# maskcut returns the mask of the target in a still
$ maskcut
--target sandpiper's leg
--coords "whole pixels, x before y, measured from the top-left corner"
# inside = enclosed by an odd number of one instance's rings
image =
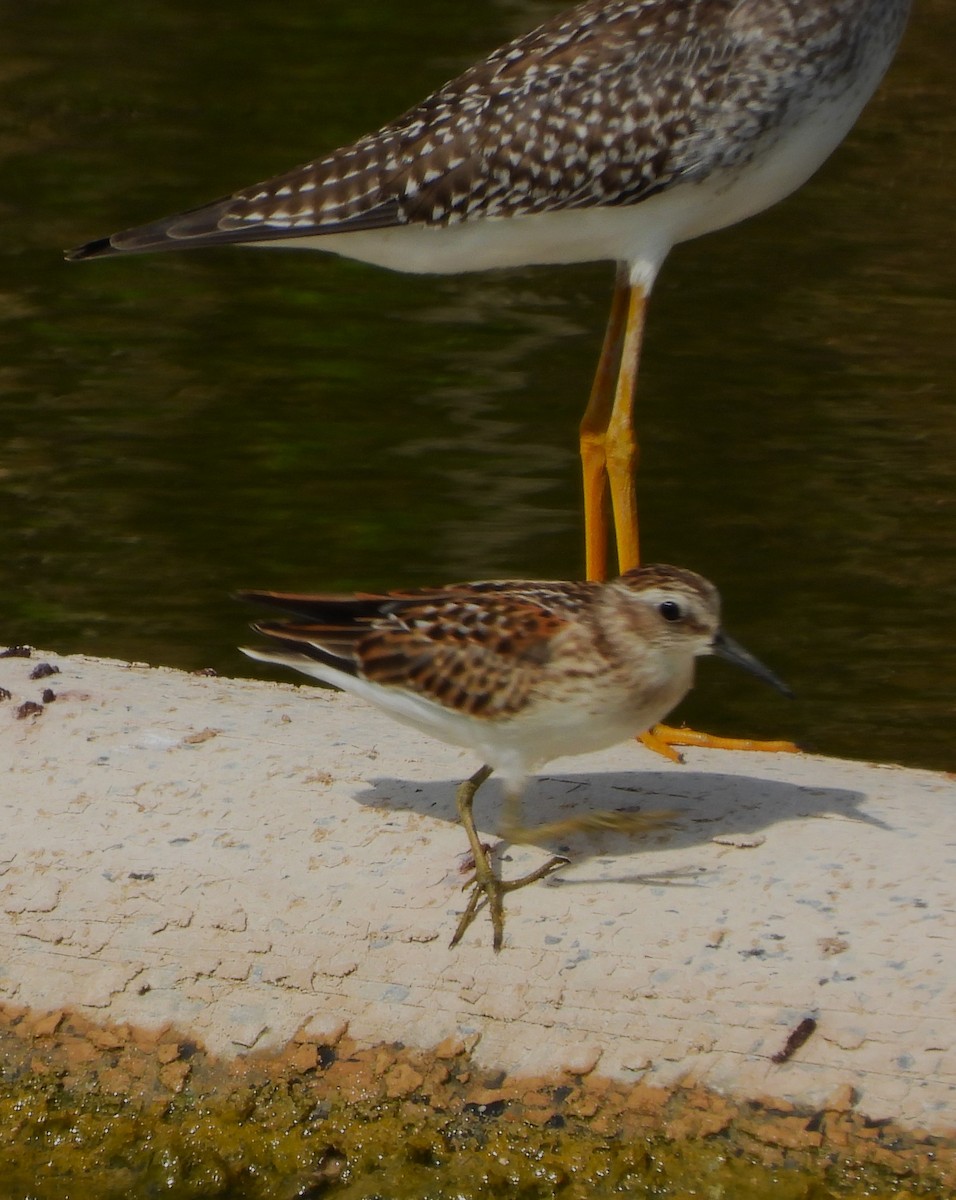
[[[534,842],[582,833],[595,834],[606,832],[629,835],[644,833],[652,830],[674,825],[678,815],[672,810],[659,810],[648,812],[622,812],[611,810],[598,810],[578,816],[530,826],[512,822],[502,826],[501,833],[508,841],[517,844]]]
[[[497,951],[501,949],[504,932],[504,895],[544,878],[559,867],[570,861],[562,856],[554,856],[540,868],[517,880],[504,881],[495,875],[488,853],[481,843],[474,825],[473,806],[475,794],[492,773],[492,768],[484,766],[458,787],[456,798],[459,818],[466,831],[475,865],[475,873],[467,906],[460,920],[450,944],[456,946],[475,917],[483,901],[488,903],[493,927],[493,948]]]
[[[478,836],[473,817],[473,803],[475,795],[480,787],[492,774],[492,768],[484,764],[473,776],[460,784],[456,793],[456,802],[459,819],[465,830],[470,844],[475,870],[474,885],[465,911],[460,920],[450,944],[450,948],[456,946],[476,914],[479,903],[482,898],[481,883],[492,873],[487,853]]]

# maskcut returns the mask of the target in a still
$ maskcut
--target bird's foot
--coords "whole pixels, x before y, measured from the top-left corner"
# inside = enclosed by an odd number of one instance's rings
[[[506,881],[501,879],[495,874],[487,851],[482,846],[482,854],[476,858],[474,877],[463,886],[472,889],[466,909],[462,915],[450,944],[450,949],[456,946],[484,904],[488,906],[493,928],[493,949],[498,952],[502,947],[504,932],[504,895],[545,878],[571,860],[564,856],[554,856],[539,868],[518,879]]]
[[[784,753],[799,753],[800,749],[795,743],[784,740],[766,740],[722,737],[684,728],[679,728],[663,725],[657,725],[637,738],[650,749],[675,762],[683,762],[682,757],[674,747],[679,746],[695,746],[714,749]]]

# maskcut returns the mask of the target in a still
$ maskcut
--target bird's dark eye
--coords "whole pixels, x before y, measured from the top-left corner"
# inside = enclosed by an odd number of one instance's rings
[[[659,606],[659,612],[666,621],[673,622],[679,620],[684,615],[680,605],[676,602],[671,600],[663,601]]]

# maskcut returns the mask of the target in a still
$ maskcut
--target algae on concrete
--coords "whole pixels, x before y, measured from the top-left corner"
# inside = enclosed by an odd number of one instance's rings
[[[820,1112],[733,1101],[700,1087],[666,1090],[587,1075],[535,1080],[478,1071],[465,1044],[450,1042],[427,1055],[393,1044],[362,1048],[342,1033],[329,1040],[302,1035],[281,1053],[221,1061],[175,1031],[96,1026],[75,1013],[0,1009],[0,1200],[120,1200],[161,1195],[173,1200],[303,1200],[307,1198],[415,1200],[589,1200],[701,1196],[718,1200],[862,1200],[866,1197],[956,1196],[955,1147],[882,1123],[871,1125],[852,1110],[852,1097],[838,1096]]]

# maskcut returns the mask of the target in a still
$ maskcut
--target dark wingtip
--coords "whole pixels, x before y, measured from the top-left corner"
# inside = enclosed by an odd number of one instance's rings
[[[112,244],[111,237],[97,239],[65,251],[64,253],[66,261],[79,261],[84,259],[108,256],[122,253]]]
[[[288,612],[294,610],[289,603],[289,599],[293,600],[297,597],[288,597],[283,594],[257,590],[240,589],[231,593],[230,598],[238,602],[259,605],[264,607],[275,608]]]

